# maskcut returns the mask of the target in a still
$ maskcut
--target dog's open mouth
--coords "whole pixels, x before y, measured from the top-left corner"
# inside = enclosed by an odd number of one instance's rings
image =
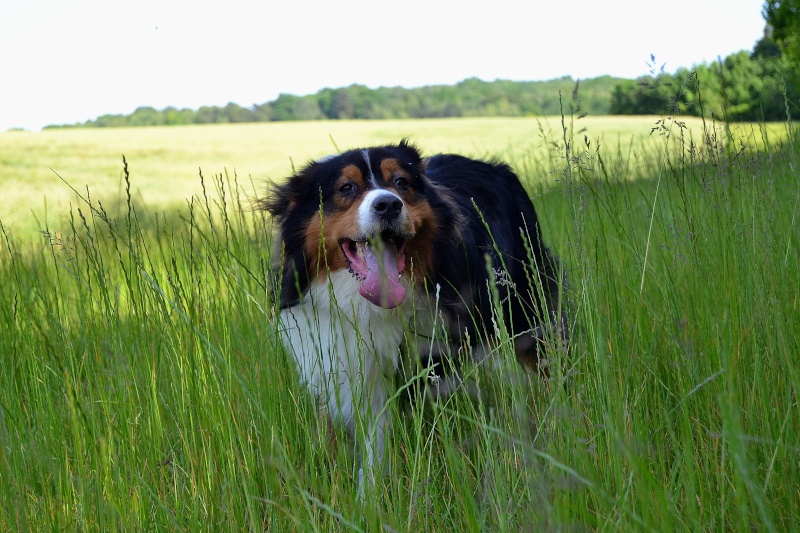
[[[339,242],[347,261],[349,270],[360,282],[360,294],[373,304],[390,309],[398,306],[403,302],[406,290],[405,286],[400,283],[400,278],[405,266],[405,251],[407,240],[392,232],[386,231],[373,238],[357,240],[343,239]]]

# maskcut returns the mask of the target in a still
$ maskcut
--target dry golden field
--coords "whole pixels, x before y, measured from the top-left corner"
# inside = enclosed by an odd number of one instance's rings
[[[496,156],[511,162],[524,176],[527,168],[542,168],[532,162],[551,159],[546,150],[557,150],[564,136],[561,117],[493,118],[372,121],[332,121],[112,129],[69,129],[35,132],[13,131],[0,133],[0,223],[17,238],[25,240],[47,224],[65,216],[78,201],[68,185],[99,200],[110,210],[125,198],[122,155],[128,160],[134,202],[155,209],[170,208],[201,192],[200,170],[208,180],[220,173],[235,174],[242,189],[252,195],[258,194],[267,180],[279,180],[305,161],[342,149],[393,141],[407,136],[427,153],[451,151],[474,156]],[[665,145],[651,132],[659,117],[588,117],[566,122],[567,135],[583,145],[588,139],[592,151],[600,144],[602,153],[614,153],[635,161],[647,151]],[[682,119],[688,128],[685,138],[700,142],[704,126],[699,119]],[[741,126],[736,138],[751,138],[758,145],[761,137],[758,126]],[[771,138],[780,137],[781,125],[775,125]],[[548,177],[526,175],[529,181]]]

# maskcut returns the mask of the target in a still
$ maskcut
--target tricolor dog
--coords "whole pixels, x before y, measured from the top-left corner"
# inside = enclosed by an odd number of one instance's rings
[[[412,144],[402,141],[397,144],[352,150],[309,163],[285,182],[275,185],[261,204],[274,216],[279,228],[281,334],[287,350],[294,359],[301,380],[314,392],[331,421],[343,423],[360,444],[360,481],[380,465],[391,428],[391,417],[387,402],[404,353],[421,359],[422,368],[429,364],[434,374],[458,367],[458,357],[484,358],[494,339],[500,307],[519,362],[540,369],[549,331],[567,335],[560,310],[557,262],[544,245],[533,204],[514,172],[505,164],[475,160],[456,155],[440,155],[424,158]],[[439,324],[443,333],[438,342],[430,342],[430,336],[412,334]],[[408,350],[410,331],[418,348]]]

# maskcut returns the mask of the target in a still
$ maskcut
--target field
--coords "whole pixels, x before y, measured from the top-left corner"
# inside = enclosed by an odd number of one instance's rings
[[[800,363],[800,249],[800,189],[798,143],[791,124],[741,125],[659,122],[657,117],[576,119],[558,118],[278,124],[130,130],[77,130],[0,133],[0,354],[0,530],[506,531],[576,530],[793,530],[800,521]],[[360,498],[347,445],[329,448],[312,399],[301,389],[276,334],[270,220],[249,206],[265,181],[289,175],[293,164],[346,147],[395,139],[409,135],[429,153],[442,150],[507,158],[522,176],[539,212],[545,239],[563,261],[573,342],[571,354],[554,351],[552,376],[546,380],[517,369],[507,341],[498,348],[499,366],[472,368],[468,380],[481,384],[479,395],[457,394],[442,404],[390,405],[402,417],[390,445],[391,474]]]
[[[84,194],[87,189],[108,208],[118,208],[126,202],[122,169],[122,155],[129,161],[133,202],[155,210],[181,207],[188,198],[202,193],[199,171],[207,178],[225,173],[238,175],[239,181],[249,194],[260,194],[266,180],[281,179],[291,173],[292,165],[301,165],[309,159],[335,152],[335,145],[344,148],[394,141],[406,136],[419,143],[428,153],[450,151],[479,156],[497,156],[529,166],[538,166],[550,157],[549,150],[563,138],[560,117],[544,117],[537,119],[453,119],[413,121],[341,121],[121,129],[47,130],[35,133],[20,131],[0,133],[0,220],[20,238],[33,236],[53,217],[51,223],[58,221],[76,204],[76,197],[59,177]],[[585,134],[596,146],[601,138],[606,152],[619,152],[632,161],[641,160],[650,147],[662,145],[649,132],[658,119],[654,117],[588,117],[574,122],[579,141]],[[737,138],[752,145],[763,144],[762,132],[748,125],[740,127]],[[688,117],[685,124],[697,143],[703,137],[702,122]],[[777,140],[782,137],[782,126],[770,125],[770,132]]]

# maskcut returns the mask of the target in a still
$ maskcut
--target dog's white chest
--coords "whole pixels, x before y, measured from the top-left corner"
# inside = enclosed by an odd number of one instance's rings
[[[301,304],[282,311],[280,317],[282,338],[287,349],[294,358],[300,379],[326,404],[332,417],[340,416],[350,428],[354,419],[353,405],[370,406],[372,410],[381,409],[386,396],[384,379],[393,375],[397,368],[401,341],[406,320],[404,306],[389,310],[374,305],[359,295],[357,282],[348,271],[331,273],[329,282],[312,283]]]

